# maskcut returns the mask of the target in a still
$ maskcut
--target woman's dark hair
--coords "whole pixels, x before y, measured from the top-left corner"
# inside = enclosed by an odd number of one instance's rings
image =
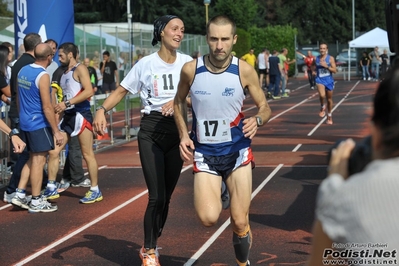
[[[391,156],[399,153],[399,82],[399,68],[388,72],[384,80],[380,84],[374,98],[374,112],[372,116],[372,122],[382,131],[382,139],[386,155]]]
[[[0,45],[0,72],[5,78],[7,69],[6,71],[6,69],[8,64],[8,58],[9,52],[10,52],[8,47],[4,45]]]

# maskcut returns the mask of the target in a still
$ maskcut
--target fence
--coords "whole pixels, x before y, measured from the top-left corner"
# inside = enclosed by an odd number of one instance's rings
[[[122,101],[106,115],[108,126],[107,124],[108,134],[103,137],[98,137],[94,139],[93,146],[95,152],[113,147],[113,146],[122,144],[131,140],[131,138],[136,136],[139,129],[140,119],[141,118],[140,109],[141,104],[139,99],[138,94],[132,94],[128,93]],[[0,187],[6,186],[11,175],[9,163],[10,159],[9,152],[9,141],[8,136],[2,132],[0,134]],[[106,94],[102,94],[98,95],[94,95],[90,100],[92,112],[94,116],[95,109],[109,96]],[[3,106],[1,110],[2,117],[7,124],[8,122],[8,107]],[[65,158],[65,150],[60,153],[60,167],[64,166]]]
[[[127,23],[106,23],[104,24],[75,24],[75,43],[79,46],[80,52],[84,57],[88,57],[94,61],[101,58],[101,51],[108,50],[113,61],[117,62],[120,56],[125,62],[125,69],[124,74],[126,75],[136,60],[139,54],[146,56],[156,51],[160,48],[151,44],[153,37],[153,26],[148,24],[132,23],[132,30],[129,32]],[[180,52],[190,55],[192,52],[202,50],[206,43],[205,37],[201,35],[185,34],[180,46]]]

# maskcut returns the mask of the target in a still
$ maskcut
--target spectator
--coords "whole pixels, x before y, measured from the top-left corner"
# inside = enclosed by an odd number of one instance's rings
[[[279,96],[280,90],[280,84],[282,73],[282,71],[280,67],[280,60],[278,56],[278,51],[274,49],[272,55],[268,58],[269,64],[269,79],[270,79],[268,96],[272,98],[273,99],[280,99],[281,97]]]
[[[288,76],[289,64],[291,64],[295,62],[295,58],[294,60],[289,60],[291,59],[287,58],[288,50],[289,49],[283,48],[278,56],[280,60],[280,64],[279,66],[282,71],[281,78],[281,97],[289,97],[288,93],[286,92],[286,88],[288,81]]]
[[[373,75],[374,79],[374,81],[379,81],[379,71],[381,60],[379,53],[379,49],[377,45],[371,53],[369,53],[369,57],[371,60],[371,71]]]
[[[267,75],[267,71],[268,55],[268,51],[265,47],[262,52],[258,54],[257,61],[258,65],[259,77],[259,81],[260,87],[263,89],[265,86],[267,89],[267,80],[265,80],[265,79]]]
[[[362,72],[363,80],[371,80],[371,78],[369,70],[370,63],[370,59],[367,53],[367,52],[364,51],[360,60],[360,65],[362,69]]]
[[[83,62],[86,67],[88,68],[90,80],[91,81],[94,92],[98,91],[97,90],[97,84],[98,82],[97,73],[94,67],[90,66],[90,59],[86,57]]]
[[[57,62],[52,59],[51,64],[47,67],[47,71],[50,75],[50,81],[55,70],[59,67]],[[55,40],[51,39],[48,39],[44,42],[48,44],[49,44],[52,49],[53,53],[53,57],[56,54],[58,46],[58,44]]]
[[[90,180],[84,176],[82,161],[82,155],[80,146],[79,141],[77,136],[70,138],[67,144],[65,164],[63,170],[63,176],[60,182],[56,184],[57,192],[60,193],[68,189],[71,184],[74,187],[78,186],[85,187],[90,187]],[[63,93],[61,88],[59,84],[62,76],[65,70],[64,66],[60,66],[53,74],[51,84],[54,94],[58,96],[55,97],[54,104],[55,105],[63,100]]]
[[[116,88],[119,84],[119,79],[118,70],[117,66],[115,62],[111,60],[109,51],[104,51],[103,54],[103,60],[100,64],[100,68],[103,79],[102,89],[105,93],[109,93],[115,90]]]
[[[387,51],[388,53],[387,49],[384,49],[383,54],[380,55],[381,61],[381,76],[383,79],[387,71],[389,63],[389,57]]]
[[[315,75],[313,75],[312,65],[313,65],[315,60],[315,56],[313,55],[311,50],[308,50],[306,56],[300,52],[298,51],[297,50],[297,54],[301,55],[304,59],[304,63],[305,63],[307,68],[306,72],[308,77],[309,84],[311,89],[314,90],[316,86],[315,81]]]
[[[18,72],[25,66],[31,64],[35,62],[34,54],[34,50],[35,46],[41,43],[41,38],[39,34],[35,33],[29,33],[25,35],[23,42],[25,53],[18,53],[19,58],[14,64],[12,68],[10,83],[11,95],[10,109],[8,113],[10,121],[10,128],[20,131],[20,123],[19,114],[17,106],[17,99],[16,95],[18,90],[17,79]],[[13,153],[13,148],[11,145],[10,150],[10,154],[11,168],[12,174],[4,196],[4,201],[11,202],[11,200],[14,196],[20,180],[21,174],[22,169],[26,163],[29,159],[29,152],[25,149],[21,154],[17,155]],[[47,183],[47,173],[44,171],[43,183]]]
[[[240,58],[245,61],[249,64],[255,68],[256,61],[257,57],[254,54],[254,48],[251,48],[248,53],[247,53]]]
[[[399,144],[398,140],[399,128],[399,70],[397,69],[387,75],[379,85],[373,101],[373,112],[370,125],[371,129],[371,151],[373,159],[362,171],[349,176],[348,167],[352,160],[348,160],[355,145],[351,139],[342,142],[337,148],[333,150],[328,169],[328,176],[319,187],[316,206],[316,216],[313,231],[313,240],[309,266],[321,265],[329,259],[322,256],[326,249],[335,249],[332,244],[344,246],[348,244],[354,244],[346,249],[352,253],[346,259],[352,260],[350,265],[371,265],[388,264],[381,261],[384,257],[373,258],[374,250],[399,251],[399,216],[397,209],[399,202],[399,198],[397,194],[399,190],[398,174],[399,170]],[[367,251],[370,257],[352,257],[354,251],[359,252]],[[395,254],[388,253],[387,259],[397,260]],[[381,260],[373,263],[373,259]],[[371,263],[366,262],[370,259]],[[385,245],[379,246],[374,244]]]
[[[64,138],[58,127],[51,99],[50,79],[46,69],[52,61],[53,53],[52,49],[48,44],[42,43],[34,47],[35,63],[23,67],[18,74],[18,91],[19,115],[21,123],[21,137],[27,145],[30,156],[23,168],[20,181],[14,197],[11,202],[15,205],[29,210],[29,212],[52,212],[58,210],[57,206],[50,204],[41,194],[41,188],[44,166],[47,159],[48,151],[53,149],[55,144],[60,147],[64,142]],[[30,177],[32,188],[32,199],[29,204],[26,195],[26,189],[29,177]]]
[[[98,185],[98,167],[93,150],[92,113],[90,109],[90,103],[88,99],[94,94],[87,68],[83,65],[77,63],[76,59],[78,54],[78,47],[72,43],[65,43],[59,46],[59,60],[62,66],[68,68],[61,77],[60,86],[63,90],[64,97],[62,102],[58,103],[54,108],[56,113],[63,113],[63,118],[59,126],[65,138],[68,137],[78,136],[83,156],[87,166],[91,182],[91,187],[86,193],[84,197],[80,199],[80,203],[88,204],[97,202],[104,199]],[[59,197],[57,189],[56,178],[59,166],[59,154],[66,144],[66,142],[62,145],[49,152],[48,169],[49,180],[45,191],[43,195],[47,198]]]
[[[125,61],[125,54],[124,52],[120,52],[118,59],[118,66],[119,76],[120,80],[122,80],[124,76],[126,62]]]
[[[97,89],[96,94],[102,94],[103,92],[102,87],[103,81],[103,77],[99,68],[99,63],[98,58],[93,58],[93,68],[95,69],[97,77]]]

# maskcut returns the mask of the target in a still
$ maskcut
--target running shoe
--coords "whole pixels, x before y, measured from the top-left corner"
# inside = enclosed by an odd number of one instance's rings
[[[37,205],[33,205],[32,202],[29,204],[29,208],[28,211],[29,213],[48,212],[53,212],[58,210],[58,207],[55,205],[53,205],[47,201],[47,200],[44,196],[39,199],[39,204]]]
[[[333,123],[332,116],[327,116],[327,120],[326,123],[330,125],[334,124]]]
[[[3,200],[4,203],[11,203],[12,198],[16,195],[16,192],[14,192],[10,194],[8,194],[5,190]]]
[[[30,201],[28,197],[20,198],[20,197],[16,195],[12,198],[11,203],[14,205],[24,209],[29,209],[29,203]]]
[[[44,198],[49,199],[55,199],[60,197],[59,192],[58,194],[57,188],[52,189],[48,187],[46,187],[46,188],[42,195],[43,195]]]
[[[223,209],[228,209],[230,205],[230,199],[229,192],[226,185],[224,181],[222,181],[222,192],[221,196],[222,204]]]
[[[325,115],[325,111],[326,107],[324,104],[322,108],[321,106],[321,109],[319,113],[320,118],[321,117],[324,117]]]
[[[86,178],[85,180],[77,184],[73,184],[72,182],[71,186],[74,187],[89,187],[91,186],[91,182],[90,179]]]
[[[280,97],[284,98],[288,98],[290,96],[286,93],[285,93]]]
[[[63,192],[70,187],[70,182],[63,179],[62,178],[61,182],[57,182],[56,184],[57,190],[58,193],[62,193]]]
[[[248,259],[246,266],[250,266],[250,261]],[[238,263],[237,266],[239,266]]]
[[[81,200],[80,198],[80,202],[86,204],[97,202],[103,200],[103,198],[102,194],[100,190],[96,191],[89,190]]]
[[[161,266],[161,264],[159,262],[159,254],[157,248],[155,249],[155,253],[151,254],[146,253],[146,251],[144,247],[143,246],[140,250],[139,254],[140,258],[142,261],[142,266]]]
[[[280,96],[276,96],[272,95],[272,99],[276,100],[277,99],[281,99],[281,97]]]
[[[316,88],[313,86],[311,86],[311,90],[314,90]]]

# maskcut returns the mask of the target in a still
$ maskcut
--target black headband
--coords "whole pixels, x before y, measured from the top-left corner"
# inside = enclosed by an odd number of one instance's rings
[[[161,17],[160,17],[154,21],[154,30],[152,44],[154,46],[159,42],[157,41],[161,41],[161,33],[169,22],[171,20],[178,17],[174,15],[165,15]]]

